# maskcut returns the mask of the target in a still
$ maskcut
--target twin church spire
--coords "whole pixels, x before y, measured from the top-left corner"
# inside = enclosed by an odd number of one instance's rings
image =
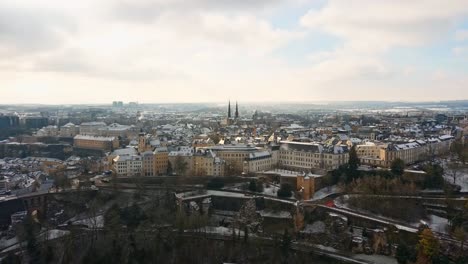
[[[239,117],[238,104],[236,100],[235,118],[236,119],[240,118]],[[231,112],[231,106],[230,101],[229,99],[228,108],[228,118],[231,118],[232,117]]]

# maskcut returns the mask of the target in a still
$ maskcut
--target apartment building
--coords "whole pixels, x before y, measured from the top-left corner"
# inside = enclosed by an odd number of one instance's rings
[[[425,139],[413,140],[409,142],[396,144],[392,143],[385,144],[381,143],[367,143],[363,145],[357,145],[356,147],[358,156],[362,164],[385,167],[389,167],[392,162],[396,159],[402,159],[406,164],[410,164],[424,160],[427,158],[443,154],[448,152],[455,137],[448,135],[442,135],[442,136]]]
[[[113,159],[113,166],[114,170],[118,177],[119,176],[141,176],[143,169],[143,161],[141,156],[137,155],[120,155],[122,156],[118,156]]]
[[[78,135],[74,137],[74,147],[84,149],[100,150],[107,151],[111,151],[119,147],[119,142],[117,138],[115,137],[104,137],[100,136],[84,135]]]
[[[349,158],[349,153],[347,145],[333,145],[329,146],[318,143],[287,141],[280,141],[279,160],[279,166],[287,169],[299,171],[310,171],[314,169],[319,169],[332,170],[337,168],[342,165],[347,163]]]
[[[244,161],[244,166],[243,171],[245,174],[258,172],[263,171],[271,170],[276,164],[271,152],[266,150],[264,151],[260,151],[252,153],[250,153],[248,157]]]

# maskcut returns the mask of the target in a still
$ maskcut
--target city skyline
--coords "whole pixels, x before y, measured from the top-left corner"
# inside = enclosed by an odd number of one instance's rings
[[[229,97],[240,102],[300,102],[367,101],[419,102],[468,99],[468,2],[460,0],[443,3],[439,1],[389,1],[384,3],[366,0],[352,2],[336,0],[305,1],[264,0],[253,3],[245,1],[219,1],[203,0],[186,3],[182,1],[91,1],[87,0],[72,4],[54,0],[37,2],[28,0],[18,1],[7,0],[0,3],[0,79],[0,104],[108,104],[116,100],[152,103],[224,102]]]

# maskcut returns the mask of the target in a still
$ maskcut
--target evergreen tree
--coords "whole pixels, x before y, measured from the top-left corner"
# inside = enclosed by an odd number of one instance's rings
[[[350,150],[349,154],[348,167],[347,175],[346,180],[348,183],[355,179],[359,176],[359,172],[358,170],[360,163],[360,161],[356,151],[356,147],[354,145]]]
[[[287,183],[284,183],[280,185],[280,189],[277,192],[277,196],[280,197],[284,198],[288,198],[292,196],[292,189],[291,185]]]
[[[404,161],[398,158],[394,160],[393,160],[391,164],[391,171],[395,176],[399,176],[399,177],[403,175],[405,167],[405,165]]]
[[[255,192],[257,191],[257,185],[256,180],[252,179],[253,180],[250,180],[248,188],[250,190],[248,191]]]
[[[282,237],[281,244],[281,248],[283,263],[289,263],[288,258],[289,260],[289,251],[291,244],[291,237],[287,229],[285,229]]]
[[[403,243],[399,245],[396,251],[395,257],[397,260],[399,264],[405,264],[409,262],[415,262],[416,260],[415,250],[407,245]]]

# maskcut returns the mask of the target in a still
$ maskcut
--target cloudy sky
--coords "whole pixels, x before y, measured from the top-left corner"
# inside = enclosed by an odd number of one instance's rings
[[[229,99],[243,101],[393,100],[414,101],[468,99],[468,0],[460,0],[271,0],[86,0],[74,1],[52,0],[1,0],[0,8],[0,104],[19,103],[108,103],[114,100],[137,101],[144,103],[169,102],[220,102]]]

